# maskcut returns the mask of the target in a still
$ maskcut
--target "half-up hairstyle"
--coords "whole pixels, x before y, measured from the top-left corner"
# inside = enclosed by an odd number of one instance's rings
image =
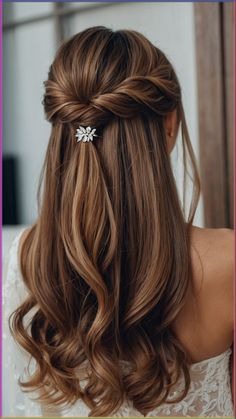
[[[46,155],[37,222],[29,230],[22,242],[20,256],[21,270],[29,297],[13,314],[11,324],[13,334],[18,343],[36,360],[36,371],[20,386],[27,391],[39,390],[41,402],[47,405],[70,405],[81,399],[90,407],[90,416],[107,416],[117,411],[124,400],[130,400],[136,409],[145,414],[168,400],[168,394],[181,375],[185,377],[185,389],[180,399],[187,393],[190,381],[187,356],[173,329],[173,324],[185,301],[186,290],[192,277],[189,233],[198,201],[199,181],[196,166],[183,111],[180,86],[173,68],[163,53],[139,33],[127,30],[113,31],[103,27],[94,27],[79,33],[61,46],[50,69],[48,79],[45,83],[44,107],[47,119],[53,125]],[[176,109],[182,136],[184,165],[192,164],[193,197],[189,215],[186,220],[173,175],[163,118]],[[95,127],[97,135],[93,142],[76,142],[75,134],[80,125]],[[25,325],[25,317],[33,310],[29,326]]]

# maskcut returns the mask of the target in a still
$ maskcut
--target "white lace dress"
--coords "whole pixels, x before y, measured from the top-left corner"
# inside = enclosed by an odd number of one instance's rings
[[[227,351],[215,357],[194,364],[190,367],[191,381],[190,389],[185,399],[178,403],[174,404],[165,404],[151,412],[146,416],[153,417],[234,417],[230,383],[229,362],[231,351],[229,348]],[[3,312],[4,316],[3,329],[4,346],[3,349],[5,356],[4,366],[6,379],[4,385],[9,387],[6,392],[10,394],[10,401],[9,406],[5,407],[5,416],[26,417],[42,416],[41,408],[39,404],[31,400],[28,395],[24,394],[17,383],[18,378],[24,376],[28,358],[24,351],[15,345],[13,338],[10,335],[8,329],[8,318],[10,314],[21,302],[26,294],[19,269],[17,257],[17,252],[20,233],[13,242],[10,252],[9,261],[8,274],[3,287]],[[90,411],[82,401],[78,401],[77,403],[66,411],[54,413],[54,416],[73,417],[87,417]],[[127,402],[121,406],[115,417],[142,417],[143,415],[135,409]],[[183,383],[180,381],[169,397],[177,398],[176,396],[181,390]]]

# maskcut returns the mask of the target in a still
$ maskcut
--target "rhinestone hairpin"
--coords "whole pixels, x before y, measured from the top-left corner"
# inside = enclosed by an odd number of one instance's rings
[[[76,133],[77,142],[81,142],[79,141],[86,142],[93,141],[94,137],[98,136],[95,134],[96,128],[92,129],[90,126],[86,127],[79,126]]]

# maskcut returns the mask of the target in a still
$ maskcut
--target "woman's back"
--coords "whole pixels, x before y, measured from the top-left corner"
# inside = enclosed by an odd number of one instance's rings
[[[188,352],[193,363],[198,363],[207,359],[216,357],[229,349],[233,341],[234,319],[233,291],[234,285],[234,234],[233,230],[227,229],[209,229],[192,226],[191,241],[191,259],[193,271],[193,282],[189,284],[189,288],[186,297],[186,301],[184,306],[175,321],[175,330],[178,337]],[[23,241],[27,233],[27,229],[20,236],[19,246]]]
[[[233,294],[233,236],[232,231],[224,229],[219,230],[192,228],[192,259],[194,275],[194,290],[189,291],[185,306],[176,320],[175,329],[178,337],[190,355],[193,363],[190,367],[191,384],[187,396],[179,402],[170,404],[166,403],[148,413],[149,417],[161,416],[194,417],[198,416],[207,417],[233,417],[233,405],[231,391],[232,352],[231,348],[233,329],[233,306],[232,302]],[[27,292],[24,286],[19,266],[19,248],[27,233],[27,229],[14,240],[11,250],[7,282],[4,288],[5,303],[8,315],[26,298]],[[17,387],[13,385],[12,400],[12,414],[39,415],[40,409],[37,403],[31,402],[29,398],[20,393]],[[20,353],[18,348],[11,342],[8,362],[5,367],[9,372],[13,370],[16,377],[23,376],[28,362],[27,354]],[[43,408],[43,415],[58,415],[76,417],[88,417],[90,409],[81,400],[62,412],[56,408]],[[136,417],[143,416],[138,410],[133,407],[131,401],[125,401],[113,417]],[[169,394],[169,399],[181,396],[184,386],[184,380],[180,379]],[[8,293],[14,292],[14,298],[9,300]],[[5,324],[5,337],[8,335]],[[124,370],[129,366],[124,364]]]
[[[205,229],[193,227],[191,237],[191,256],[193,271],[193,285],[189,283],[189,288],[186,298],[186,303],[175,322],[175,330],[180,340],[188,351],[193,362],[198,362],[202,360],[216,356],[226,350],[232,345],[233,337],[233,289],[234,267],[233,257],[234,235],[232,230],[224,229]]]

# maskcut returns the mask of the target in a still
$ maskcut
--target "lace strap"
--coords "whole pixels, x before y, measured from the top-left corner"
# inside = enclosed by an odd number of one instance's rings
[[[27,367],[29,359],[29,355],[18,346],[11,335],[9,327],[9,317],[22,302],[23,302],[27,295],[27,291],[23,281],[19,266],[18,257],[18,249],[21,236],[24,230],[22,230],[15,238],[12,243],[9,250],[7,263],[8,267],[7,272],[3,279],[3,379],[4,383],[3,390],[3,416],[13,416],[17,417],[28,416],[41,416],[41,411],[40,406],[36,403],[31,401],[27,395],[21,391],[18,381],[20,378],[23,379],[26,367]]]

